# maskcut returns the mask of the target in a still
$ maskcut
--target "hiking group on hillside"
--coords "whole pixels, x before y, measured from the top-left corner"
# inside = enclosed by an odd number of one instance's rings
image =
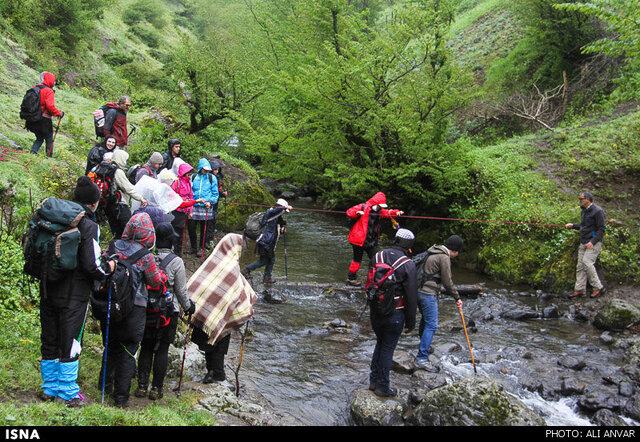
[[[132,380],[137,371],[136,397],[162,398],[170,344],[174,341],[180,316],[193,328],[191,338],[205,354],[207,370],[203,383],[224,381],[224,357],[229,347],[230,333],[251,318],[256,295],[247,281],[255,270],[264,265],[263,284],[274,284],[272,273],[279,236],[287,234],[284,215],[294,208],[281,198],[268,210],[250,216],[244,234],[255,240],[258,260],[240,269],[238,258],[246,237],[228,233],[216,246],[214,238],[219,197],[226,197],[220,161],[200,158],[196,169],[181,158],[182,146],[179,139],[168,140],[166,153],[153,152],[144,165],[129,165],[127,115],[132,100],[125,96],[95,112],[96,135],[104,138],[88,152],[85,175],[78,178],[72,202],[51,197],[42,202],[33,217],[24,238],[25,273],[40,281],[42,400],[63,399],[70,407],[84,404],[77,381],[84,328],[89,311],[99,320],[104,348],[102,366],[97,379],[102,395],[112,395],[115,406],[127,407]],[[417,310],[421,312],[415,367],[429,371],[439,370],[429,360],[430,347],[438,326],[438,300],[444,290],[455,298],[461,314],[462,302],[451,278],[451,261],[463,251],[463,239],[456,234],[412,258],[415,233],[405,228],[397,228],[392,247],[377,250],[384,218],[393,222],[405,212],[388,208],[386,194],[377,191],[371,198],[346,210],[346,215],[352,224],[347,238],[354,251],[345,281],[351,286],[364,288],[376,342],[369,373],[370,388],[378,397],[396,396],[397,390],[390,386],[390,371],[394,351],[403,330],[414,330]],[[582,221],[565,227],[580,230],[581,243],[574,297],[585,292],[587,281],[595,288],[594,297],[605,291],[593,268],[604,238],[604,211],[592,204],[593,196],[585,191],[580,194]],[[47,155],[52,156],[54,136],[50,117],[65,115],[53,104],[54,75],[44,72],[40,83],[25,98],[21,111],[27,128],[37,135],[31,153],[37,154],[41,144],[46,141]],[[205,262],[187,282],[183,253],[183,247]],[[105,250],[100,250],[100,224],[107,223],[114,237]],[[365,252],[369,259],[365,286],[356,278]],[[40,118],[28,117],[28,100],[40,110]],[[254,222],[254,235],[248,235],[249,221]]]

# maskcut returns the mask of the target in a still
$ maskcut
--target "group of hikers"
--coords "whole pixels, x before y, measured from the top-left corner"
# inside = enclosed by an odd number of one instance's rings
[[[78,233],[77,266],[59,278],[41,277],[41,350],[42,400],[62,399],[70,406],[81,406],[84,401],[77,382],[81,339],[90,304],[94,315],[100,321],[104,350],[99,385],[103,393],[111,394],[116,406],[127,407],[132,379],[137,371],[138,385],[134,395],[154,400],[163,397],[163,384],[167,369],[169,346],[175,339],[180,309],[188,323],[196,311],[196,304],[190,297],[182,254],[184,229],[188,229],[191,253],[201,257],[214,247],[213,238],[219,197],[224,195],[220,162],[201,158],[196,170],[180,157],[182,146],[178,139],[170,139],[165,153],[153,152],[145,165],[128,167],[126,113],[132,102],[125,96],[104,111],[103,140],[90,150],[84,175],[77,179],[73,202],[80,207],[71,218]],[[429,359],[429,352],[438,324],[438,300],[443,290],[455,298],[457,307],[462,309],[462,302],[452,279],[451,263],[463,250],[463,239],[457,235],[450,235],[443,244],[430,247],[418,260],[410,259],[416,235],[407,228],[397,228],[392,246],[380,251],[378,245],[384,219],[395,219],[404,215],[404,211],[388,208],[385,193],[379,192],[368,200],[348,209],[345,216],[353,222],[347,238],[353,249],[353,258],[348,268],[347,283],[355,288],[363,286],[357,275],[365,252],[369,260],[367,277],[364,288],[370,308],[370,320],[376,339],[370,367],[369,389],[381,397],[396,396],[397,390],[390,385],[390,371],[394,352],[403,330],[412,331],[415,327],[417,309],[422,313],[415,363],[418,368],[434,372],[439,370]],[[581,222],[565,227],[580,230],[581,240],[574,297],[585,293],[587,281],[595,290],[590,296],[598,296],[605,291],[594,266],[604,238],[605,216],[588,191],[579,195],[582,212]],[[294,208],[282,198],[262,215],[260,234],[255,241],[258,260],[240,269],[238,258],[231,263],[245,282],[258,267],[265,266],[262,283],[271,284],[278,237],[287,231],[284,215]],[[203,382],[224,381],[224,357],[229,345],[229,333],[212,338],[202,328],[194,325],[192,338],[205,353],[207,369]],[[182,203],[169,214],[150,206],[134,185],[146,176],[168,186],[181,197]],[[42,115],[49,119],[37,133],[31,153],[37,153],[42,142],[49,143],[50,116],[63,116],[53,103],[53,92],[45,92],[56,84],[53,74],[43,73],[41,84]],[[123,261],[133,276],[133,305],[125,312],[111,302],[112,288],[108,282],[115,279]],[[149,324],[150,293],[173,294],[162,326]],[[114,236],[106,251],[99,248],[99,224],[102,212]],[[61,209],[48,198],[38,210],[40,217],[47,210],[60,213]],[[109,300],[99,299],[96,293],[105,293],[104,286],[109,286]],[[140,208],[131,212],[131,200],[139,201]],[[115,324],[110,324],[110,307],[115,318],[122,313]],[[136,368],[135,355],[140,347]]]

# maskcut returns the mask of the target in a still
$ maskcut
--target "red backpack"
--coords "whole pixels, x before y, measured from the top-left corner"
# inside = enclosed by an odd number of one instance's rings
[[[387,316],[393,313],[398,305],[401,295],[396,295],[396,284],[395,271],[411,259],[403,255],[390,265],[384,262],[384,251],[376,253],[374,265],[370,267],[365,287],[368,302],[372,310],[382,316]]]

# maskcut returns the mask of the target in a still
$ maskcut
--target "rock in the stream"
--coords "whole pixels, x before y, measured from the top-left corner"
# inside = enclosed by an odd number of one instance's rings
[[[422,401],[412,412],[408,413],[407,425],[477,426],[540,426],[545,424],[544,419],[516,398],[505,392],[503,388],[488,378],[480,377],[469,377],[447,386],[433,390],[427,393]]]
[[[594,318],[593,325],[598,328],[605,330],[610,330],[614,331],[619,330],[623,330],[628,326],[635,323],[640,322],[640,308],[626,301],[615,298],[606,303]]]
[[[271,304],[281,304],[286,302],[286,300],[285,296],[277,292],[273,292],[269,290],[265,290],[263,293],[263,299],[267,302]]]
[[[358,389],[354,394],[350,407],[350,415],[354,424],[358,426],[390,426],[403,424],[403,414],[408,410],[408,393],[398,390],[398,397],[388,398],[381,398],[375,395],[371,390],[365,389]]]

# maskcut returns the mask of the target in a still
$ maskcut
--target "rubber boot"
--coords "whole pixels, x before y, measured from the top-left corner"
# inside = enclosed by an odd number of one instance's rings
[[[58,397],[66,401],[68,406],[75,407],[83,405],[84,398],[80,394],[80,389],[77,383],[79,365],[79,361],[77,358],[75,361],[69,362],[59,362],[59,384]]]
[[[40,365],[41,371],[41,375],[43,382],[41,386],[43,390],[38,394],[42,400],[49,401],[54,401],[58,394],[59,384],[59,362],[58,358],[53,360],[41,360]]]

